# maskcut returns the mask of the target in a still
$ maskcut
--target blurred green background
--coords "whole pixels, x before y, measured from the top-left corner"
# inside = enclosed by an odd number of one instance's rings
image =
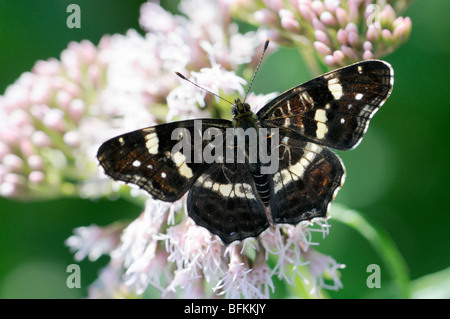
[[[385,59],[393,65],[395,72],[395,83],[392,96],[375,116],[364,140],[358,148],[351,152],[338,152],[347,167],[347,180],[336,201],[362,212],[367,219],[385,230],[392,238],[406,262],[411,281],[445,269],[450,266],[449,197],[450,173],[449,169],[450,61],[449,21],[450,2],[446,0],[423,1],[419,0],[412,4],[404,15],[412,18],[413,26],[410,40]],[[141,209],[125,201],[66,199],[44,202],[24,203],[0,198],[0,298],[77,298],[86,296],[88,285],[97,277],[99,269],[109,261],[104,256],[96,262],[80,262],[82,289],[68,289],[66,285],[67,266],[75,262],[72,255],[64,245],[64,240],[72,234],[73,228],[93,224],[106,225],[117,220],[137,217]],[[29,71],[37,60],[57,57],[70,41],[90,40],[96,45],[103,34],[124,33],[131,28],[139,29],[138,20],[140,0],[115,1],[105,0],[87,1],[41,1],[10,0],[0,2],[0,94],[25,71]],[[377,253],[357,231],[332,219],[330,235],[323,240],[318,234],[314,239],[320,243],[318,250],[347,265],[341,272],[344,289],[328,293],[334,298],[392,297],[391,279]],[[283,49],[266,58],[253,87],[255,93],[281,92],[311,78],[296,50]],[[382,284],[381,289],[368,289],[366,283],[367,275],[366,269],[369,264],[380,264]],[[77,3],[81,8],[81,29],[70,29],[66,27],[67,5]],[[176,1],[162,1],[166,7],[176,8]],[[280,287],[277,296],[283,296],[284,289]],[[446,274],[440,281],[449,279]]]

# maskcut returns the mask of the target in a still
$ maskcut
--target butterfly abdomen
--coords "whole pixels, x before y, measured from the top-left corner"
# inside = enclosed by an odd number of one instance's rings
[[[259,172],[252,172],[252,176],[254,181],[257,192],[261,200],[267,208],[268,204],[269,206],[270,194],[270,190],[269,175],[265,174],[263,174],[258,171]]]

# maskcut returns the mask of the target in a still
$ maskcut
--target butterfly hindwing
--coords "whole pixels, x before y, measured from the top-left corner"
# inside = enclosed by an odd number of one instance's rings
[[[306,141],[295,133],[286,133],[281,141],[279,149],[279,171],[272,176],[272,187],[270,199],[270,205],[271,215],[275,223],[279,223],[296,224],[303,220],[310,220],[317,217],[326,217],[329,205],[343,184],[345,177],[345,169],[339,157],[326,148],[312,142]]]
[[[187,200],[187,208],[189,216],[199,225],[205,227],[211,232],[218,235],[222,240],[226,244],[249,237],[255,237],[269,227],[269,222],[266,216],[266,209],[257,194],[253,179],[251,174],[249,165],[246,163],[214,163],[205,171],[201,174],[190,190]]]
[[[285,92],[262,108],[257,114],[263,126],[270,127],[286,127],[293,131],[298,133],[306,139],[322,145],[341,150],[352,149],[357,146],[363,137],[368,127],[370,119],[390,95],[393,85],[393,71],[391,66],[386,62],[375,60],[369,60],[345,67],[325,74]]]
[[[103,144],[99,149],[97,157],[106,174],[116,180],[135,185],[147,191],[156,199],[172,202],[184,195],[202,172],[208,168],[208,164],[203,161],[196,163],[194,156],[195,152],[193,143],[196,133],[200,137],[207,128],[216,128],[222,132],[231,125],[231,121],[215,119],[195,120],[190,120],[163,124],[131,132],[111,139]],[[176,145],[184,145],[180,141],[184,138],[187,138],[186,149],[177,150]],[[194,132],[199,129],[203,132]],[[201,144],[201,149],[205,146]]]

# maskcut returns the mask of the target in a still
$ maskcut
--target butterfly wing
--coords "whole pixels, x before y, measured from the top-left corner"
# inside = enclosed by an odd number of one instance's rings
[[[272,176],[272,187],[270,199],[270,205],[271,215],[275,223],[281,223],[296,224],[303,220],[310,220],[317,217],[326,217],[329,205],[332,201],[343,184],[345,177],[345,169],[339,157],[327,148],[305,140],[293,132],[285,131],[279,149],[279,171]]]
[[[246,163],[235,163],[216,163],[211,165],[207,170],[202,173],[193,185],[188,195],[187,202],[187,208],[189,216],[194,220],[197,225],[207,228],[210,232],[219,236],[225,244],[229,244],[234,241],[257,236],[263,231],[269,227],[269,222],[266,216],[266,209],[257,194],[250,170],[250,166]]]
[[[202,158],[196,160],[198,153],[202,151],[207,141],[202,139],[203,134],[207,128],[215,128],[221,132],[225,132],[226,128],[231,126],[231,122],[226,120],[212,119],[182,121],[158,125],[138,130],[110,139],[99,148],[97,157],[106,174],[115,180],[136,185],[151,194],[153,198],[169,202],[173,202],[183,196],[194,182],[209,166]],[[194,138],[199,144],[199,149],[195,147]],[[184,145],[184,150],[179,148]]]
[[[285,92],[262,108],[257,114],[264,127],[285,127],[301,135],[307,140],[336,149],[346,150],[355,148],[361,141],[368,127],[370,119],[388,98],[393,88],[393,71],[391,66],[386,62],[375,60],[369,60],[345,67],[325,74]]]

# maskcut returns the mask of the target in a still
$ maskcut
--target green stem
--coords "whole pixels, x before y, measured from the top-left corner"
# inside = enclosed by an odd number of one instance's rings
[[[335,219],[357,230],[362,236],[366,238],[382,259],[385,265],[388,269],[395,284],[397,286],[400,298],[410,298],[410,282],[408,274],[408,270],[405,262],[390,236],[382,229],[368,222],[359,212],[350,209],[342,205],[333,204],[331,216]]]

